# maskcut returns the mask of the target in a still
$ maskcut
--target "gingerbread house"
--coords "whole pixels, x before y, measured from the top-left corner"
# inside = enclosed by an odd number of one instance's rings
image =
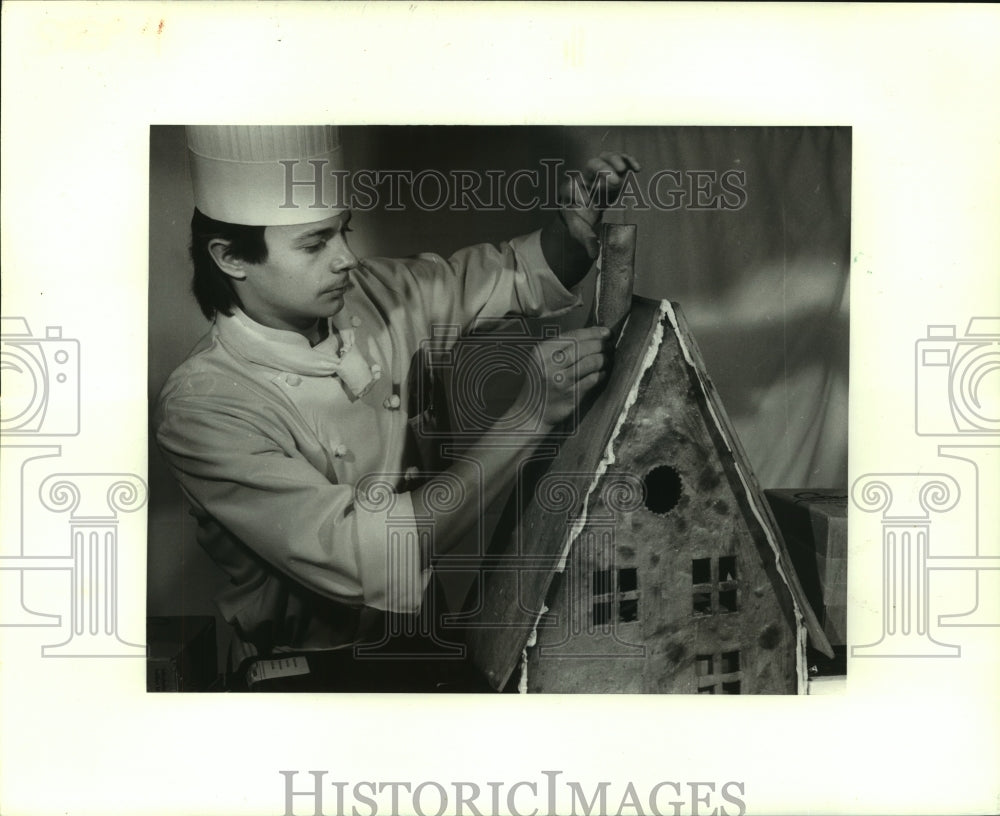
[[[816,648],[829,654],[831,649],[800,587],[777,526],[708,375],[695,342],[676,304],[631,296],[635,227],[607,227],[603,239],[597,315],[617,336],[614,369],[606,387],[581,414],[572,430],[521,468],[508,517],[488,557],[488,568],[471,594],[465,618],[469,655],[494,688],[529,692],[767,694],[804,692],[806,633]]]

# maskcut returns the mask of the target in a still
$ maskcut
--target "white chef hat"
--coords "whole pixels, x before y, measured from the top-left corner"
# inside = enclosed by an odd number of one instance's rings
[[[338,188],[330,171],[343,169],[337,128],[332,126],[187,126],[187,137],[195,205],[203,214],[220,221],[251,226],[287,225],[317,222],[343,211],[343,191]]]

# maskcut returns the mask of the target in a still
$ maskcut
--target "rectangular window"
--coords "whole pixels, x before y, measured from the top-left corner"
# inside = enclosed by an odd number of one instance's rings
[[[592,616],[594,625],[608,625],[611,621],[611,611],[612,605],[610,601],[600,601],[593,604],[593,614]]]
[[[595,597],[609,594],[613,592],[612,570],[597,570],[593,572],[592,583],[592,593]]]
[[[639,601],[638,572],[635,567],[617,569],[617,577],[612,569],[596,570],[592,573],[592,623],[596,626],[605,626],[614,622],[631,623],[639,620]]]
[[[695,592],[693,596],[693,615],[711,615],[712,611],[711,592]]]
[[[704,584],[711,583],[711,558],[700,558],[692,560],[692,584]]]
[[[736,556],[720,556],[717,560],[717,572],[713,575],[711,558],[692,559],[692,581],[693,587],[692,614],[696,616],[711,615],[715,613],[732,613],[738,611],[739,605]]]
[[[695,677],[698,693],[741,694],[741,659],[739,650],[733,650],[714,654],[697,654],[694,661]]]

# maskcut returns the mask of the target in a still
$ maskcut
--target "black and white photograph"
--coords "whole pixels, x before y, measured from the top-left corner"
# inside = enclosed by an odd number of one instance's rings
[[[153,127],[150,134],[150,522],[148,540],[149,690],[175,690],[774,694],[807,693],[810,677],[827,689],[844,675],[851,132],[843,127],[719,127],[223,126]]]
[[[989,4],[298,2],[9,0],[0,6],[0,269],[0,814],[15,816],[622,816],[916,816],[997,813],[1000,758],[1000,522],[994,497],[1000,492],[1000,107],[1000,10]]]

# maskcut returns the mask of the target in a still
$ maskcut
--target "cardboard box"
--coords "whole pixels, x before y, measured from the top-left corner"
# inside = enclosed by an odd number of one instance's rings
[[[846,490],[820,489],[776,489],[764,491],[768,500],[803,588],[833,647],[846,645],[847,569],[847,508],[848,498]]]

